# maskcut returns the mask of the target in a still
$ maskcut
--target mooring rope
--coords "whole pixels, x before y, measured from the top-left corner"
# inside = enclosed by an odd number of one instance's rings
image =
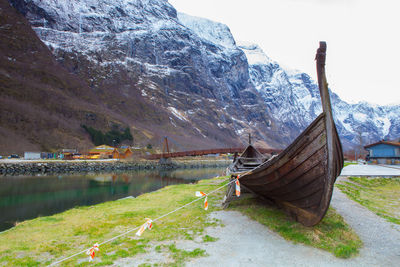
[[[234,179],[226,184],[217,188],[209,193],[205,196],[203,196],[192,201],[167,213],[160,216],[152,221],[153,222],[157,221],[165,217],[182,209],[196,202],[201,200],[205,197],[218,191],[236,181]],[[128,234],[138,229],[142,226],[138,226],[136,227],[116,236],[100,243],[97,245],[99,246],[110,242],[120,237]],[[63,258],[62,259],[52,263],[47,266],[54,266],[60,263],[77,256],[81,254],[85,253],[90,249],[85,249],[70,256]],[[230,178],[223,180],[222,183],[230,179]]]

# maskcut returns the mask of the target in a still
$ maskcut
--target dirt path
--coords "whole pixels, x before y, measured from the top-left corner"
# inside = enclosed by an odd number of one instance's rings
[[[400,168],[394,167],[392,167],[396,165],[367,165],[360,164],[356,165],[349,165],[343,168],[342,172],[341,173],[342,176],[366,176],[373,177],[371,176],[388,177],[400,177]]]
[[[400,227],[384,220],[360,205],[350,200],[336,188],[331,203],[353,228],[364,242],[364,246],[361,250],[358,257],[346,260],[337,258],[328,252],[298,244],[292,244],[262,225],[237,212],[231,211],[222,211],[213,213],[212,216],[221,220],[225,227],[209,228],[207,234],[220,239],[216,242],[208,243],[201,243],[184,241],[177,244],[178,248],[191,249],[198,247],[206,250],[210,256],[194,259],[187,263],[187,266],[348,266],[399,266],[400,260]]]
[[[332,204],[357,233],[365,244],[360,253],[360,259],[367,259],[372,263],[382,266],[400,266],[400,226],[389,222],[375,214],[359,204],[347,198],[346,195],[336,188],[334,192]]]
[[[341,266],[345,267],[358,266],[400,266],[400,226],[390,223],[376,215],[357,203],[347,198],[339,189],[335,188],[331,204],[338,211],[357,233],[365,244],[360,251],[360,255],[351,259],[340,259],[327,252],[300,244],[295,244],[285,240],[277,234],[264,226],[235,211],[220,211],[211,213],[210,217],[220,219],[224,227],[208,227],[204,233],[219,239],[214,242],[204,242],[200,239],[192,241],[165,241],[166,245],[174,243],[178,249],[191,250],[198,248],[205,250],[208,256],[188,260],[186,266],[311,266]],[[172,261],[168,254],[156,252],[154,248],[144,255],[140,254],[133,258],[127,258],[121,259],[114,263],[114,266],[136,266],[142,263],[167,263]]]
[[[220,211],[212,214],[212,216],[221,220],[225,227],[211,228],[207,230],[207,234],[220,239],[217,242],[200,244],[200,248],[205,249],[209,255],[208,257],[200,258],[195,259],[187,263],[187,266],[321,266],[321,264],[332,266],[338,264],[342,266],[346,266],[346,261],[337,259],[329,253],[302,245],[294,244],[285,240],[275,233],[264,226],[235,211]],[[179,246],[187,249],[187,241]]]

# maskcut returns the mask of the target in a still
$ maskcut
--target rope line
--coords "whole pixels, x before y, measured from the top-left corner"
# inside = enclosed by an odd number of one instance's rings
[[[162,215],[156,219],[152,220],[154,222],[159,220],[186,207],[196,202],[201,200],[205,197],[216,192],[234,182],[236,180],[233,180],[228,183],[222,186],[221,186],[214,190],[204,196],[197,198],[194,200],[182,206],[177,208],[174,210]],[[87,252],[89,248],[84,250],[67,257],[52,263],[47,266],[54,266],[62,262],[72,258],[79,255]],[[127,234],[139,229],[142,226],[138,226],[135,228],[131,229],[126,232],[125,232],[103,242],[98,244],[99,246],[107,243]],[[229,179],[225,179],[222,183],[226,181],[231,178],[227,178]]]
[[[196,199],[174,210],[161,216],[154,220],[152,221],[154,222],[171,214],[179,210],[184,208],[184,207],[188,206],[193,203],[199,201],[207,196],[203,196],[201,197]],[[205,195],[209,195],[212,194],[230,184],[233,182],[234,182],[234,180],[214,190],[207,194]],[[227,179],[222,182],[224,182],[229,179]]]

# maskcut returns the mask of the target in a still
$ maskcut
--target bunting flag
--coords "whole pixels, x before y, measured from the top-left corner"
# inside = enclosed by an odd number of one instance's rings
[[[236,179],[235,183],[236,191],[235,189],[236,193],[236,196],[239,197],[240,197],[241,192],[240,187],[239,176],[237,176]]]
[[[204,205],[204,209],[207,210],[208,210],[208,201],[207,194],[203,192],[199,191],[196,191],[195,195],[198,197],[204,197],[205,195]]]
[[[95,251],[99,251],[99,247],[98,243],[95,243],[92,248],[89,249],[86,253],[86,254],[90,256],[89,261],[92,261],[94,259],[95,255]]]
[[[196,191],[195,194],[198,198],[199,197],[207,196],[207,194],[201,191]]]
[[[141,236],[146,229],[147,229],[151,230],[152,228],[152,220],[148,218],[146,218],[146,221],[140,228],[137,232],[136,234],[137,236]]]
[[[207,197],[206,195],[204,202],[204,209],[207,210],[208,210],[208,202]]]

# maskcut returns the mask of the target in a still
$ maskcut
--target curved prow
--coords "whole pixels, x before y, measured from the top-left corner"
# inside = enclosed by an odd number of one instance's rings
[[[334,121],[328,85],[325,73],[325,63],[326,57],[327,45],[325,41],[320,41],[319,46],[317,50],[316,57],[316,65],[318,80],[323,112],[325,115],[326,120],[325,121],[327,133],[327,143],[329,151],[328,157],[328,161],[330,176],[335,178],[339,175],[341,170],[343,167],[343,155],[342,148],[341,144]],[[339,157],[339,160],[334,158]]]
[[[324,112],[333,119],[332,116],[332,111],[330,98],[329,94],[328,85],[325,73],[325,63],[327,46],[326,42],[322,41],[321,40],[319,48],[317,49],[316,58],[316,66],[317,70],[318,82],[321,98],[323,111]]]
[[[316,64],[318,80],[323,112],[325,116],[326,137],[327,151],[328,152],[327,159],[327,172],[326,183],[330,184],[321,200],[321,209],[324,205],[326,210],[329,206],[329,205],[333,189],[333,185],[336,179],[340,174],[343,167],[343,155],[341,143],[337,131],[336,127],[334,122],[328,85],[325,73],[325,67],[326,51],[327,47],[326,42],[321,41],[316,54]]]
[[[321,41],[316,57],[318,79],[323,111],[288,147],[276,157],[264,162],[259,166],[240,176],[241,184],[255,193],[265,198],[273,201],[282,208],[296,220],[306,226],[312,226],[318,223],[325,215],[329,207],[335,181],[340,173],[343,166],[343,155],[340,141],[333,118],[330,98],[325,73],[326,43]]]

